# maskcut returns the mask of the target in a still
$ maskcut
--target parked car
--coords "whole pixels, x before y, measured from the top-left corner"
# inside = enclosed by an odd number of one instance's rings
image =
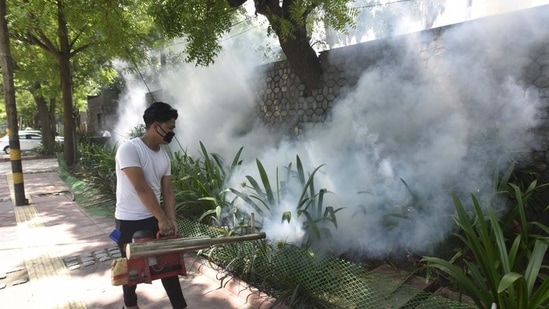
[[[42,141],[42,136],[40,131],[34,130],[26,130],[22,131],[19,131],[19,137],[20,147],[21,151],[25,151],[32,150],[40,146]],[[8,154],[10,153],[9,140],[9,135],[0,138],[0,148],[4,153]],[[63,142],[63,137],[59,136],[55,136],[56,142]]]

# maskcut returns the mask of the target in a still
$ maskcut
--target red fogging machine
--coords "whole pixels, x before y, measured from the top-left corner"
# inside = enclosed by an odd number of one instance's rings
[[[168,277],[182,275],[187,275],[182,253],[210,247],[216,245],[262,239],[266,238],[266,234],[262,232],[239,236],[232,236],[216,238],[204,237],[192,237],[186,238],[175,235],[163,237],[159,233],[155,237],[150,234],[140,232],[136,232],[133,236],[133,242],[126,245],[126,258],[121,258],[113,260],[111,270],[111,281],[113,285],[135,285],[139,283],[150,283],[154,280]]]

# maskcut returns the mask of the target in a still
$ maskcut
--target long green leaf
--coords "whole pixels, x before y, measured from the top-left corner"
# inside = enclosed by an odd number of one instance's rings
[[[493,210],[488,208],[489,217],[491,222],[491,226],[496,243],[496,246],[499,252],[499,256],[502,263],[503,270],[505,274],[511,272],[511,267],[509,259],[509,254],[508,254],[504,236],[499,224],[498,220]]]
[[[430,267],[434,267],[448,274],[452,278],[454,279],[457,284],[466,290],[468,294],[479,307],[484,307],[484,304],[482,300],[484,298],[482,293],[476,286],[470,278],[465,274],[461,268],[442,259],[434,257],[423,257],[422,261],[428,262]]]
[[[456,221],[463,230],[467,241],[466,244],[471,250],[485,277],[486,283],[488,284],[487,289],[491,291],[492,295],[497,296],[497,286],[499,283],[499,276],[497,273],[497,259],[496,261],[497,250],[494,246],[489,234],[489,230],[480,206],[478,201],[475,196],[471,194],[476,215],[476,220],[470,217],[465,211],[461,203],[454,193],[454,202],[458,213]],[[473,225],[473,221],[476,224],[476,230]]]
[[[532,222],[532,224],[536,226],[542,230],[549,236],[549,227],[548,227],[545,225],[541,223],[537,222]]]
[[[299,156],[296,156],[296,168],[299,180],[302,185],[305,183],[304,169],[300,158]]]
[[[206,177],[208,177],[210,171],[211,172],[213,170],[213,166],[211,164],[211,160],[210,160],[208,152],[205,147],[203,143],[201,141],[199,142],[203,157],[204,157],[204,166],[206,173]],[[209,182],[209,178],[207,178],[208,180]]]
[[[215,171],[220,174],[221,179],[225,179],[226,175],[226,170],[225,172],[223,161],[220,155],[215,153],[213,154],[212,155],[213,159],[215,162],[217,166],[217,170],[216,168]]]
[[[532,293],[533,288],[536,281],[542,264],[544,259],[545,253],[548,247],[548,243],[544,241],[540,240],[536,240],[535,243],[534,248],[525,272],[525,277],[527,284],[528,296]]]
[[[502,306],[508,306],[512,308],[526,308],[526,305],[528,302],[526,283],[524,276],[513,272],[511,272],[504,275],[498,286],[498,295],[502,295],[506,291],[510,294],[514,295],[517,294],[519,298],[509,299],[506,303],[497,302]],[[517,289],[513,289],[513,286],[517,286]]]
[[[308,193],[309,187],[313,181],[314,177],[314,176],[319,169],[324,166],[324,164],[319,166],[311,173],[311,174],[308,179],[303,188],[299,201],[303,201],[306,200],[306,197]],[[299,210],[299,207],[298,208]]]
[[[509,167],[501,178],[499,182],[500,186],[499,187],[500,192],[503,188],[503,187],[507,185],[511,176],[512,176],[516,163],[514,160],[510,165]]]
[[[324,199],[323,198],[326,191],[325,189],[321,189],[319,192],[318,196],[316,210],[317,208],[317,218],[321,218],[322,214],[323,204]]]
[[[269,203],[269,204],[274,206],[274,197],[272,189],[269,180],[268,176],[260,160],[256,158],[256,162],[260,176],[261,179],[263,184],[266,196]]]
[[[231,170],[232,169],[240,165],[241,163],[240,157],[242,152],[244,148],[242,146],[238,151],[234,158],[233,159],[231,166]]]
[[[509,263],[511,268],[514,268],[518,251],[520,246],[521,240],[521,236],[519,235],[517,236],[516,236],[514,241],[513,242],[509,251]]]
[[[497,271],[497,266],[496,262],[500,261],[497,257],[499,251],[490,235],[488,226],[478,200],[475,195],[472,195],[473,203],[477,217],[477,222],[478,226],[477,230],[480,237],[477,241],[479,245],[475,253],[475,257],[477,261],[483,269],[490,288],[496,296],[497,287],[499,283],[499,278],[500,276]]]
[[[262,208],[252,200],[251,200],[247,194],[243,193],[232,188],[229,188],[230,192],[234,193],[236,195],[243,200],[255,210],[260,216],[264,216],[264,212]]]
[[[331,206],[327,207],[326,208],[324,214],[324,218],[328,218],[329,221],[332,222],[332,223],[337,230],[338,227],[337,218],[336,213],[344,208],[341,208],[343,207],[333,210],[335,209]]]
[[[514,191],[514,196],[516,200],[516,204],[515,206],[518,210],[520,221],[521,226],[522,230],[522,234],[527,237],[529,236],[528,231],[528,221],[526,215],[525,209],[525,205],[523,201],[523,196],[521,192],[521,190],[518,186],[514,184],[510,184]]]
[[[497,293],[487,293],[490,289],[490,287],[486,280],[485,275],[481,270],[475,263],[464,261],[469,276],[474,283],[474,285],[464,287],[468,293],[471,293],[471,290],[479,290],[480,292],[483,303],[487,306],[495,301],[496,301]]]
[[[533,295],[530,300],[529,308],[535,309],[542,308],[548,308],[549,306],[549,280],[545,280],[537,289],[535,293]]]
[[[312,231],[318,240],[319,239],[321,238],[320,230],[314,219],[307,211],[298,211],[298,213],[303,214],[307,217],[307,220],[305,221],[305,225],[312,230]]]

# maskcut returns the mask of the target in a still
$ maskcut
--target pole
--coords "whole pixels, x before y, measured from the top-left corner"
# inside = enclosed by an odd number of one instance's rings
[[[183,238],[175,238],[155,240],[146,242],[130,243],[126,245],[126,254],[128,259],[134,259],[143,257],[154,256],[178,252],[183,252],[196,250],[210,247],[214,245],[262,239],[266,238],[266,234],[262,231],[261,233],[257,233],[240,236],[232,236],[216,238],[203,237]]]
[[[15,197],[15,202],[16,206],[28,205],[28,201],[25,197],[23,173],[22,170],[21,155],[19,139],[18,135],[17,112],[15,97],[15,89],[13,77],[14,66],[10,48],[9,35],[6,17],[7,11],[6,0],[0,0],[0,66],[2,70],[4,96],[7,116],[10,152],[10,156]]]

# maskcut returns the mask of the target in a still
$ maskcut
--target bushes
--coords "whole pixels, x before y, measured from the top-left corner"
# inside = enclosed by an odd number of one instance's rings
[[[104,193],[108,194],[115,195],[116,190],[115,156],[117,148],[116,146],[108,143],[101,145],[90,143],[81,143],[79,146],[80,153],[78,165],[76,173],[78,174],[89,183],[93,183],[95,187]]]
[[[457,225],[455,253],[448,261],[437,257],[424,257],[423,261],[432,269],[436,269],[444,273],[480,307],[489,308],[494,302],[500,308],[541,308],[549,306],[549,281],[545,280],[549,270],[544,261],[547,255],[549,239],[549,228],[540,222],[536,222],[529,207],[535,192],[540,187],[534,180],[523,189],[518,185],[507,183],[511,173],[507,173],[496,193],[496,203],[510,204],[506,216],[498,217],[490,207],[483,207],[475,195],[471,195],[472,207],[465,207],[457,196],[453,195],[456,212],[455,221]],[[176,195],[177,215],[218,227],[224,235],[247,233],[252,225],[260,229],[264,226],[260,218],[280,216],[280,223],[299,223],[305,234],[302,249],[305,257],[311,252],[310,247],[316,241],[329,242],[331,238],[330,230],[338,227],[337,213],[343,209],[325,204],[325,195],[330,193],[326,188],[317,188],[314,179],[321,166],[316,167],[312,172],[306,173],[300,158],[296,156],[295,168],[293,162],[270,176],[260,160],[256,160],[257,176],[247,175],[238,188],[227,187],[226,182],[241,164],[242,147],[227,166],[220,156],[208,153],[204,144],[200,143],[201,154],[199,158],[194,158],[186,153],[174,153],[172,163],[172,178]],[[255,282],[265,284],[264,290],[271,289],[280,300],[294,303],[297,288],[303,301],[310,302],[319,295],[303,294],[300,281],[291,286],[276,281],[276,276],[268,272],[256,273],[260,266],[269,269],[273,256],[279,256],[297,248],[283,243],[254,242],[254,244],[232,244],[209,251],[209,257],[237,275]],[[81,159],[82,177],[114,195],[115,189],[114,157],[116,146],[83,145]],[[283,203],[292,206],[281,209]],[[293,259],[287,263],[300,262]],[[252,212],[259,216],[253,218]]]
[[[516,203],[510,212],[512,214],[518,213],[520,225],[520,229],[515,230],[514,237],[510,238],[505,237],[504,228],[517,228],[503,225],[492,209],[488,207],[488,218],[483,214],[480,204],[475,195],[471,195],[475,212],[468,214],[457,196],[453,196],[457,213],[455,221],[460,229],[455,235],[462,241],[463,247],[458,249],[454,257],[448,261],[435,257],[424,257],[423,261],[427,262],[429,266],[440,270],[448,275],[453,282],[475,301],[480,308],[490,308],[494,303],[499,308],[547,308],[549,304],[549,282],[541,271],[549,269],[543,265],[549,242],[549,228],[538,222],[527,222],[525,214],[527,197],[531,195],[536,186],[534,181],[524,193],[515,185],[509,184],[513,190]],[[542,234],[528,234],[529,227],[538,227]]]

